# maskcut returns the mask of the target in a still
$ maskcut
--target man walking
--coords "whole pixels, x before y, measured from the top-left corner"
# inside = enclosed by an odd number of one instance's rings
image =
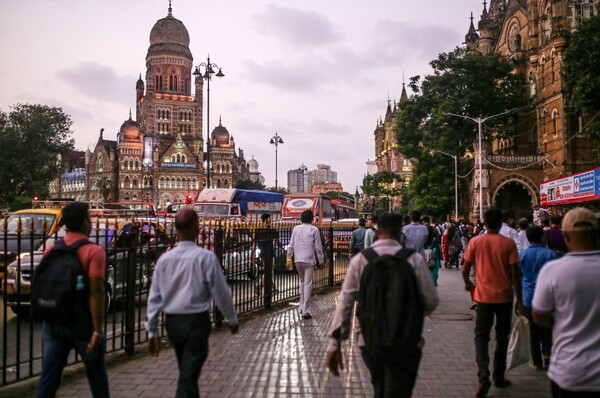
[[[529,245],[529,247],[519,253],[522,278],[523,302],[525,309],[524,316],[529,320],[530,336],[530,342],[532,362],[528,365],[537,370],[542,370],[548,368],[551,350],[551,330],[534,323],[531,315],[532,307],[532,302],[537,282],[538,276],[543,266],[549,261],[556,259],[556,254],[551,250],[541,246],[541,240],[543,236],[543,229],[538,226],[530,226],[525,229]]]
[[[188,208],[179,211],[175,218],[175,225],[180,240],[177,246],[160,257],[155,268],[148,298],[146,327],[149,337],[148,345],[150,353],[157,356],[159,352],[158,319],[161,310],[166,314],[165,325],[169,339],[175,351],[179,370],[179,376],[177,384],[176,398],[199,398],[198,381],[202,367],[208,356],[208,342],[211,326],[210,311],[213,298],[230,327],[231,335],[238,332],[238,322],[232,299],[231,292],[227,284],[219,261],[215,254],[197,246],[196,241],[199,229],[198,216],[194,210]]]
[[[511,383],[505,377],[507,353],[511,324],[513,304],[513,290],[517,298],[515,310],[519,314],[523,313],[521,278],[518,268],[519,258],[516,245],[513,240],[498,233],[502,225],[502,212],[495,208],[489,208],[484,215],[484,223],[488,233],[471,238],[463,257],[464,262],[462,274],[465,285],[465,290],[470,291],[475,288],[474,297],[476,304],[476,315],[475,338],[476,358],[478,369],[478,381],[477,397],[485,397],[491,387],[489,367],[489,357],[488,348],[491,328],[496,320],[496,349],[494,355],[493,381],[495,386],[500,388],[507,387]],[[474,287],[469,278],[470,270],[476,263],[476,282]]]
[[[426,226],[421,223],[421,215],[419,211],[415,210],[410,212],[410,223],[406,225],[402,228],[402,232],[403,236],[402,241],[404,247],[411,248],[415,250],[423,256],[425,247],[429,236],[429,232]]]
[[[600,227],[595,216],[589,209],[576,208],[569,211],[563,218],[563,234],[568,253],[556,260],[546,264],[540,273],[533,299],[533,320],[541,325],[552,327],[553,339],[552,356],[548,375],[551,380],[551,390],[554,398],[584,397],[600,397],[600,340],[598,333],[600,326]]]
[[[88,380],[93,398],[100,398],[110,397],[108,379],[105,360],[105,348],[104,335],[102,330],[104,309],[106,263],[106,256],[104,251],[99,245],[88,243],[80,246],[77,250],[85,286],[89,289],[89,311],[84,311],[83,315],[71,323],[65,324],[52,324],[44,322],[42,328],[43,343],[42,362],[42,371],[36,394],[37,398],[54,397],[60,384],[61,378],[70,350],[74,347],[84,363]],[[88,238],[91,231],[91,223],[88,204],[74,201],[63,208],[60,224],[65,225],[67,232],[64,238],[65,245],[72,245],[77,242]],[[48,254],[54,246],[49,246],[45,251],[44,255]]]
[[[517,250],[519,243],[519,238],[518,233],[511,225],[514,219],[511,210],[502,210],[502,224],[500,229],[499,234],[507,237],[513,240],[517,246]]]
[[[560,216],[550,216],[550,226],[545,232],[542,244],[556,253],[558,257],[561,257],[567,250],[563,233],[560,228],[561,222]]]
[[[365,235],[367,231],[366,224],[366,219],[360,217],[359,221],[359,227],[352,232],[350,247],[350,256],[353,256],[361,251],[365,248]]]
[[[313,218],[313,214],[311,210],[305,210],[301,215],[302,224],[295,226],[292,232],[287,251],[287,255],[288,259],[292,259],[298,272],[300,285],[299,290],[299,310],[303,319],[308,319],[312,318],[311,309],[311,297],[313,278],[313,273],[316,263],[324,264],[324,256],[321,239],[321,235],[317,227],[312,224]]]
[[[356,323],[358,342],[364,361],[370,372],[376,398],[411,397],[416,380],[424,342],[422,337],[418,345],[409,347],[403,346],[386,346],[384,350],[375,353],[365,350],[365,342],[358,323]],[[338,376],[339,370],[343,368],[343,360],[341,350],[341,342],[350,337],[354,302],[361,288],[360,281],[368,261],[364,255],[360,254],[355,256],[351,259],[348,271],[344,281],[331,325],[327,334],[329,340],[326,363],[331,373]],[[383,213],[377,221],[379,238],[372,246],[377,255],[394,255],[402,248],[400,244],[402,215],[390,213]],[[416,276],[418,293],[421,299],[424,314],[428,315],[438,306],[439,298],[428,268],[422,256],[414,253],[406,259],[413,268]]]
[[[366,233],[365,231],[364,243],[364,247],[367,248],[371,246],[374,242],[376,240],[377,230],[376,218],[372,216],[367,220],[368,222],[368,227]]]

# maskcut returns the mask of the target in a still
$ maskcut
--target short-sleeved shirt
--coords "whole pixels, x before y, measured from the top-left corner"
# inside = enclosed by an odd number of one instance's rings
[[[522,284],[523,302],[524,306],[530,309],[532,308],[532,301],[537,281],[537,279],[542,268],[547,262],[556,259],[556,255],[554,251],[543,247],[539,244],[535,243],[519,253],[520,261],[520,266],[522,277]]]
[[[474,298],[476,302],[498,304],[511,302],[513,299],[513,287],[511,278],[510,267],[519,263],[519,258],[515,242],[511,239],[499,234],[488,233],[471,238],[463,257],[465,261],[475,263],[476,271],[476,280]]]
[[[552,356],[548,376],[563,389],[573,391],[600,391],[600,251],[566,253],[562,258],[547,263],[542,269],[539,275],[532,304],[535,311],[542,313],[551,313],[554,320]]]
[[[82,273],[89,278],[99,278],[104,280],[106,276],[106,255],[104,250],[98,244],[91,243],[82,246],[78,248],[78,254],[81,261]],[[67,232],[64,238],[65,244],[70,245],[81,239],[89,239],[88,235],[76,232]],[[54,245],[49,245],[45,250],[44,254],[48,253]]]

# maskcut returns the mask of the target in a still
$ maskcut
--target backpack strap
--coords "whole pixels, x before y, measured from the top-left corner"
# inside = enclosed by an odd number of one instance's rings
[[[379,256],[376,252],[372,247],[368,247],[370,248],[365,249],[361,252],[365,257],[367,260],[367,262],[370,262]]]

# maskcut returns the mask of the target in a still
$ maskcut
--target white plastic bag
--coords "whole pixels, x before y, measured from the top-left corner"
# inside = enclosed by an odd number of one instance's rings
[[[530,333],[528,320],[523,316],[517,316],[513,326],[509,342],[507,357],[507,371],[518,366],[529,362],[531,357],[530,348]]]

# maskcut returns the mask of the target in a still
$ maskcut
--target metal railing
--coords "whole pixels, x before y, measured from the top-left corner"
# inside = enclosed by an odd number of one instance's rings
[[[146,318],[146,302],[154,266],[159,256],[175,244],[175,236],[167,221],[147,220],[128,222],[115,222],[113,226],[96,222],[90,240],[101,245],[107,253],[106,299],[107,303],[104,325],[106,336],[106,352],[133,355],[136,346],[148,341],[144,325]],[[285,266],[286,250],[295,223],[280,223],[268,229],[258,223],[222,222],[214,221],[201,223],[198,245],[215,252],[221,261],[224,273],[231,289],[235,307],[238,315],[269,308],[275,304],[293,300],[298,297],[299,281],[295,270],[287,271]],[[4,267],[5,274],[2,283],[0,373],[0,387],[37,376],[41,373],[42,346],[41,325],[29,319],[29,290],[33,272],[50,240],[23,231],[18,235],[0,234],[0,262]],[[349,262],[348,247],[354,225],[339,226],[328,224],[320,227],[327,260],[323,268],[315,270],[312,289],[317,290],[340,284],[344,279]],[[212,317],[214,323],[220,324],[223,318],[213,304]],[[68,364],[74,364],[80,360],[73,349],[68,359]],[[21,247],[28,247],[27,251],[21,252]],[[11,251],[7,247],[17,248]]]

